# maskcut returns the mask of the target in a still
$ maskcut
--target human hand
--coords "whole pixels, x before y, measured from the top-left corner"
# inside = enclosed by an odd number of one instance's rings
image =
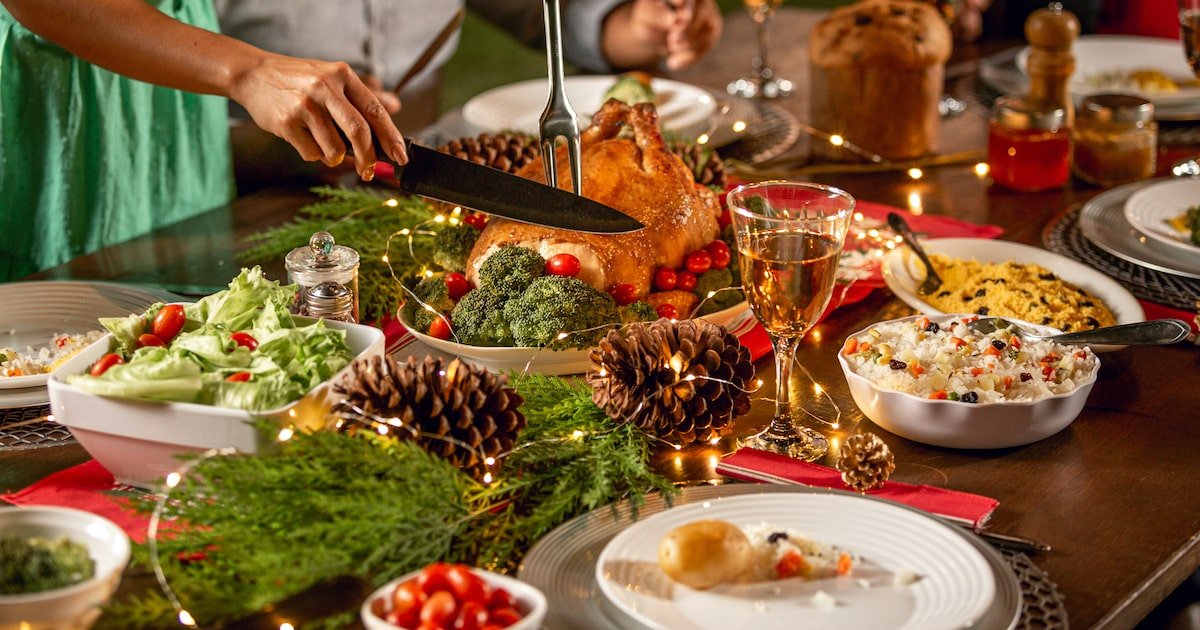
[[[319,160],[331,167],[343,162],[347,149],[339,133],[339,129],[351,143],[355,156],[356,170],[364,181],[373,180],[376,157],[371,134],[376,135],[392,160],[398,165],[408,163],[402,136],[389,115],[389,109],[377,94],[344,63],[302,59],[270,54],[259,63],[234,80],[229,96],[242,105],[261,128],[287,141],[307,161]]]
[[[626,6],[629,18],[622,26],[627,29],[632,41],[654,51],[656,58],[665,60],[667,67],[673,70],[678,70],[695,62],[714,45],[719,38],[722,27],[722,19],[715,0],[635,0]]]
[[[368,74],[359,76],[363,82],[381,102],[389,114],[394,115],[398,113],[402,108],[402,104],[399,97],[396,93],[384,88],[380,79],[376,76]]]

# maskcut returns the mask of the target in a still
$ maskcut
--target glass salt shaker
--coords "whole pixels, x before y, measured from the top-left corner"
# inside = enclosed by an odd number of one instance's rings
[[[318,293],[313,303],[309,302],[310,292],[323,283],[336,283],[347,289],[351,298],[350,321],[357,322],[359,315],[359,290],[358,276],[360,257],[357,251],[349,247],[336,244],[332,235],[324,231],[313,233],[307,246],[294,249],[286,257],[285,263],[289,282],[300,286],[293,312],[304,315],[322,316],[314,312],[310,304],[315,304],[317,311],[327,311],[331,303],[323,300],[325,293]]]
[[[330,280],[311,287],[305,292],[304,300],[309,316],[332,320],[353,322],[354,295],[349,288],[342,284]]]

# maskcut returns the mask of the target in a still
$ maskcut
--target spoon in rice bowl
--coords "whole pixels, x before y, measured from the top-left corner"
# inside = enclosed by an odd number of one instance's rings
[[[1052,335],[1039,335],[1024,329],[1015,322],[1003,318],[987,317],[969,323],[968,327],[979,334],[989,334],[998,330],[1008,330],[1021,339],[1035,341],[1043,340],[1064,344],[1129,345],[1163,345],[1172,344],[1186,339],[1191,329],[1187,323],[1177,319],[1165,319],[1119,325],[1075,332]]]
[[[923,295],[930,295],[940,288],[943,282],[936,272],[931,262],[904,218],[892,211],[888,216],[889,226],[904,240],[925,266],[926,270],[926,275],[923,282],[918,288],[918,294]]]

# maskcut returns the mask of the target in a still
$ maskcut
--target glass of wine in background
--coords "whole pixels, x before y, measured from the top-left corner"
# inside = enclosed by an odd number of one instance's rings
[[[757,97],[767,99],[783,97],[789,95],[793,89],[793,83],[786,79],[778,78],[768,63],[767,26],[783,0],[743,0],[743,4],[756,25],[758,45],[758,55],[753,59],[754,76],[735,79],[727,85],[728,94],[749,98]]]
[[[792,398],[791,373],[799,343],[820,317],[830,301],[842,248],[855,206],[853,197],[841,190],[816,184],[775,181],[741,186],[730,193],[728,199],[738,247],[742,285],[753,313],[769,334],[775,350],[777,386],[775,413],[768,429],[745,443],[749,447],[778,453],[806,461],[814,461],[823,457],[828,449],[828,439],[820,432],[798,423],[802,411]]]
[[[1200,0],[1178,0],[1179,16],[1181,31],[1181,38],[1187,59],[1196,77],[1200,78]]]

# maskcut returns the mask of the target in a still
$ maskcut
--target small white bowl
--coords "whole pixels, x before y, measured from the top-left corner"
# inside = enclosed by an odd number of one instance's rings
[[[517,608],[523,615],[522,619],[507,628],[509,630],[538,630],[547,615],[548,605],[545,595],[535,587],[514,578],[472,567],[471,572],[480,577],[492,588],[503,588],[512,596]],[[383,597],[390,597],[395,586],[420,575],[421,571],[414,571],[389,582],[373,592],[361,606],[360,615],[364,627],[368,630],[398,630],[396,626],[375,615],[371,608],[372,602]]]
[[[111,521],[85,511],[56,507],[0,507],[0,536],[36,536],[53,539],[65,536],[86,546],[96,566],[93,577],[76,584],[52,590],[19,595],[0,595],[0,630],[76,630],[90,627],[100,615],[100,607],[107,603],[118,586],[130,556],[130,542],[125,533]]]
[[[1055,434],[1070,425],[1082,410],[1099,372],[1099,358],[1093,372],[1082,380],[1074,390],[1034,401],[977,403],[930,399],[881,387],[853,371],[843,354],[839,350],[838,358],[855,403],[869,419],[886,430],[914,441],[938,446],[966,449],[987,449],[1019,446],[1035,442]],[[913,321],[922,317],[940,323],[969,315],[923,316],[919,315],[874,324],[849,336],[855,337],[878,325],[898,322]],[[1059,331],[1042,326],[1020,322],[1023,327],[1036,332],[1055,333]]]

